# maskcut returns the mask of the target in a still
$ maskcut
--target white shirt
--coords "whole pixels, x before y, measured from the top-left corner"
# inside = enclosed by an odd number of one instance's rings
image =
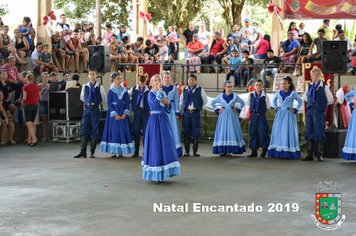
[[[183,103],[184,99],[184,93],[183,91],[180,97],[180,105],[179,103],[180,111],[181,115],[183,115],[184,111]],[[203,103],[203,107],[208,101],[207,96],[203,88],[201,88],[201,95]],[[191,105],[188,105],[187,109],[197,109],[194,106],[194,105],[193,101]],[[189,85],[187,85],[184,89],[184,90],[188,90]],[[194,94],[195,90],[200,86],[196,85],[198,86],[193,90],[193,94]]]
[[[198,40],[203,43],[204,46],[208,41],[208,36],[210,35],[208,31],[204,31],[204,32],[199,31],[198,34]]]
[[[352,50],[353,49],[351,40],[349,38],[345,37],[344,40],[342,40],[338,37],[333,40],[335,41],[346,41],[347,43],[347,50]]]
[[[262,89],[260,98],[265,97],[266,105],[267,110],[269,110],[271,107],[269,99],[268,95],[267,97],[266,94]],[[250,106],[250,97],[251,95],[249,95],[247,101],[244,103],[249,106]],[[251,93],[250,91],[250,94],[252,93],[254,97],[255,96],[256,98],[255,91],[252,91]]]
[[[32,69],[33,71],[35,67],[39,66],[40,65],[36,63],[35,61],[36,60],[34,59],[39,60],[39,58],[40,52],[39,54],[37,50],[34,50],[31,55],[31,61]]]
[[[321,81],[320,85],[315,89],[317,90],[321,87],[325,86],[325,90],[324,88],[326,99],[327,97],[327,105],[333,104],[334,100],[333,96],[330,90],[330,88]],[[309,91],[310,90],[306,89],[304,94],[303,97],[303,98],[306,103],[308,99],[308,95]],[[314,85],[313,81],[312,83],[309,83],[313,86]]]
[[[247,29],[249,32],[249,38],[251,41],[252,42],[253,42],[255,37],[254,35],[259,33],[260,32],[257,28],[253,26],[249,26],[248,28],[246,27],[241,28],[240,32],[240,36],[243,37],[244,35],[244,33]]]
[[[62,28],[61,25],[58,24],[57,27],[58,31],[61,32],[65,32],[71,30],[71,29],[69,24],[65,23]],[[70,39],[71,35],[69,34],[68,34],[64,36],[65,41],[68,41]],[[68,27],[66,26],[68,25]]]
[[[100,86],[100,93],[102,98],[102,102],[99,104],[102,104],[106,102],[107,102],[107,100],[105,90],[103,86]],[[84,101],[85,87],[89,87],[90,90],[90,80],[89,82],[83,85],[82,88],[80,96],[81,101],[85,102]],[[99,82],[97,82],[94,87],[95,87],[95,88],[99,86]],[[83,105],[87,105],[89,104],[85,104]]]

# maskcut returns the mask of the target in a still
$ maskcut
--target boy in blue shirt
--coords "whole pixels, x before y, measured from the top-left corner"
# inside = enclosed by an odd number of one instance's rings
[[[80,98],[84,103],[84,109],[82,118],[81,131],[80,138],[81,136],[81,142],[80,153],[73,158],[87,157],[86,148],[87,150],[87,144],[90,136],[90,144],[91,146],[90,153],[91,151],[90,158],[95,158],[95,151],[98,139],[100,138],[99,126],[100,122],[101,113],[99,109],[99,105],[106,102],[106,94],[103,86],[98,83],[96,79],[97,77],[97,71],[94,69],[89,69],[88,76],[90,81],[82,86]]]
[[[238,58],[238,52],[237,50],[233,50],[231,54],[232,54],[232,56],[229,60],[229,64],[232,65],[239,65],[241,64],[241,60],[242,59]],[[230,66],[232,67],[228,67],[227,71],[226,80],[229,80],[232,75],[234,76],[236,82],[237,80],[237,76],[238,66]],[[235,85],[236,87],[236,84]]]

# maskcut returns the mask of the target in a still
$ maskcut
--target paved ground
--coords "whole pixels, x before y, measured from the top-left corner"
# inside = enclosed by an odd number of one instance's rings
[[[270,158],[247,158],[246,156],[220,157],[211,154],[211,144],[202,144],[200,150],[202,157],[180,157],[182,175],[169,179],[164,185],[143,180],[140,165],[141,158],[121,158],[113,159],[100,151],[95,159],[73,159],[72,156],[78,152],[79,144],[49,143],[42,143],[32,149],[26,145],[0,147],[0,236],[15,235],[23,236],[34,235],[136,235],[295,235],[356,235],[356,199],[355,176],[356,163],[337,159],[327,159],[324,163],[295,161]],[[339,229],[329,232],[317,228],[311,218],[311,214],[315,214],[314,203],[316,189],[313,185],[325,180],[333,180],[342,184],[342,214],[346,215],[346,220]],[[192,213],[193,202],[208,205],[261,205],[264,210],[260,213]],[[167,205],[188,203],[189,213],[153,213],[153,203],[162,203]],[[287,212],[286,206],[281,213],[268,213],[268,203],[299,204],[299,212]]]

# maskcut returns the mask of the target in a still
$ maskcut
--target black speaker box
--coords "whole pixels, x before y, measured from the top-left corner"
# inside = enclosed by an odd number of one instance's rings
[[[80,99],[81,88],[70,88],[66,90],[68,91],[63,91],[49,92],[49,100],[48,104],[49,108],[49,120],[81,120],[83,111],[83,103]]]
[[[342,149],[343,149],[347,133],[347,129],[338,130],[336,129],[334,130],[325,130],[325,134],[327,138],[327,140],[324,144],[324,154],[323,152],[324,157],[335,158],[340,158],[342,153]]]
[[[325,73],[346,73],[347,71],[347,65],[348,61],[347,52],[347,42],[345,41],[323,41],[323,48],[321,60],[322,60],[322,72]]]
[[[89,48],[89,68],[93,68],[97,70],[100,73],[110,72],[110,62],[111,64],[110,57],[110,46],[98,45],[90,45]]]

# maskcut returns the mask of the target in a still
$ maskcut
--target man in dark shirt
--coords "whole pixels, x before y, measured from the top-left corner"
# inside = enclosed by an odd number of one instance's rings
[[[194,29],[195,23],[191,21],[189,24],[189,28],[187,29],[183,32],[182,43],[185,48],[187,47],[188,43],[192,41],[193,40],[193,36],[194,34],[198,34],[198,30]],[[188,51],[186,48],[185,51],[184,60],[186,60],[186,58],[188,55]]]
[[[153,43],[149,40],[146,40],[145,45],[146,43],[146,48],[144,50],[144,54],[147,53],[150,57],[150,61],[159,61],[159,57],[160,53],[159,47],[155,44],[151,44]]]
[[[166,60],[163,65],[163,70],[166,71],[171,71],[169,72],[173,73],[173,67],[167,64],[174,64],[174,60],[175,56],[173,53],[170,53],[169,56],[169,60]]]
[[[263,83],[264,87],[267,87],[268,83],[266,79],[266,75],[273,75],[273,79],[275,79],[275,75],[278,71],[282,69],[281,65],[279,64],[283,61],[278,57],[274,56],[274,52],[272,49],[268,49],[270,50],[267,50],[267,58],[265,59],[263,64],[264,64],[261,72],[261,76]]]
[[[233,37],[234,39],[234,43],[237,47],[238,49],[239,47],[239,39],[240,33],[238,29],[238,25],[236,22],[233,26],[232,31],[229,32],[226,38],[228,39],[229,37]]]

